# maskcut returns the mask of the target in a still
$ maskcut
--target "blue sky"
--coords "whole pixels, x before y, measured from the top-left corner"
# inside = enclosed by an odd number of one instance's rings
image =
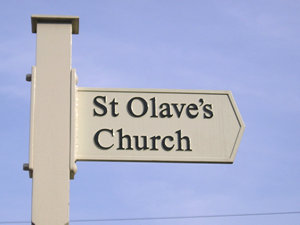
[[[300,51],[300,2],[291,0],[253,1],[167,1],[128,0],[98,1],[12,1],[1,3],[0,68],[1,81],[0,88],[1,111],[0,144],[0,221],[31,221],[31,180],[22,169],[23,163],[28,162],[30,99],[30,83],[25,82],[25,74],[31,72],[31,66],[35,65],[35,34],[31,33],[30,15],[35,14],[72,15],[80,17],[80,34],[73,36],[73,68],[77,69],[79,86],[113,88],[147,88],[217,90],[231,90],[247,127],[233,165],[210,164],[79,162],[75,180],[71,181],[70,200],[70,220],[87,219],[146,217],[183,216],[266,212],[300,211],[300,87],[299,65]],[[216,225],[261,224],[266,225],[293,224],[300,220],[300,214],[289,215],[172,220],[83,223],[70,224],[95,224],[166,225],[197,224]]]

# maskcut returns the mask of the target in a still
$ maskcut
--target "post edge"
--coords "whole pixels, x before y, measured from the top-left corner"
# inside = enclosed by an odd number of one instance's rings
[[[37,23],[55,23],[68,24],[72,24],[72,34],[79,34],[79,17],[77,16],[64,16],[46,15],[32,15],[31,17],[32,33],[36,33],[37,31]]]

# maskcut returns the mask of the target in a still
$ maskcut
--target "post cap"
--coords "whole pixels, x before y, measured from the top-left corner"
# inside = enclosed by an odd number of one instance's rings
[[[77,16],[65,16],[47,15],[32,15],[31,18],[32,29],[32,33],[36,33],[37,31],[37,23],[55,23],[72,24],[72,34],[78,34],[79,32],[79,17]]]

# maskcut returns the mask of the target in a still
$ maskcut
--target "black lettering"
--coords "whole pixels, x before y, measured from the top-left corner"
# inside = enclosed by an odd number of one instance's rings
[[[127,110],[130,115],[134,117],[140,117],[144,116],[147,112],[148,111],[148,107],[147,103],[143,98],[139,97],[135,97],[131,99],[130,100],[127,104]],[[134,101],[137,100],[141,102],[142,104],[143,109],[141,114],[139,115],[135,114],[132,109],[132,105],[133,101]]]
[[[163,149],[163,150],[168,151],[172,150],[174,146],[174,143],[172,146],[168,146],[166,145],[166,141],[168,138],[171,142],[175,139],[171,136],[165,136],[162,140],[161,144]]]
[[[102,110],[102,112],[95,111],[97,110],[95,108],[93,111],[93,115],[96,116],[102,116],[106,115],[107,111],[107,110],[106,106],[100,103],[99,100],[100,98],[105,104],[106,102],[106,96],[98,96],[96,97],[95,97],[93,101],[94,105]]]
[[[177,135],[178,147],[177,151],[192,151],[192,149],[190,147],[190,141],[189,137],[185,136],[182,137],[181,132],[181,130],[179,130],[175,132]],[[185,150],[183,149],[182,148],[182,140],[185,140],[186,144],[186,148]]]
[[[107,147],[101,145],[99,139],[100,133],[102,132],[106,132],[110,133],[113,138],[113,130],[111,129],[102,129],[98,131],[97,131],[95,135],[94,136],[94,142],[97,147],[102,150],[107,150],[113,147],[115,145],[113,144]]]
[[[184,107],[186,104],[180,104],[180,106],[181,106],[179,110],[178,105],[178,104],[173,103],[170,105],[172,105],[175,111],[178,118],[180,118],[183,111]]]
[[[123,135],[123,131],[124,130],[121,129],[117,130],[117,131],[119,138],[119,145],[117,149],[120,150],[124,150],[125,148],[123,146],[123,140],[127,140],[127,146],[126,150],[133,150],[131,143],[131,137],[128,135]]]
[[[202,106],[204,102],[205,101],[201,98],[202,99],[199,99],[200,106]]]
[[[120,113],[116,113],[116,105],[118,105],[118,102],[116,102],[115,97],[112,102],[108,103],[111,105],[112,111],[112,115],[113,117],[117,117],[119,114]]]
[[[151,104],[152,106],[152,113],[151,117],[153,118],[157,118],[158,117],[156,113],[156,101],[155,97],[154,97],[149,100],[153,103]]]
[[[161,118],[169,117],[167,118],[169,118],[173,116],[170,111],[170,105],[167,103],[162,103],[159,108],[162,109],[159,114]]]
[[[161,136],[153,136],[149,138],[152,140],[152,148],[149,150],[158,150],[158,148],[156,146],[156,140],[160,140],[161,138]]]
[[[188,117],[192,119],[197,117],[199,113],[198,111],[196,114],[192,114],[191,111],[195,111],[199,109],[198,108],[196,104],[189,104],[186,109],[186,113]]]
[[[133,136],[133,137],[135,140],[135,146],[137,150],[145,150],[150,148],[147,146],[147,137],[145,136],[141,136],[141,139],[143,139],[143,146],[139,146],[139,136]]]
[[[203,111],[205,112],[203,116],[204,116],[204,119],[209,119],[213,117],[212,106],[211,104],[206,104],[205,106],[204,104]]]

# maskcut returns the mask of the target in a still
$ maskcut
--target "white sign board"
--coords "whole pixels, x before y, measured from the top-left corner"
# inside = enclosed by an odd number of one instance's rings
[[[203,91],[169,90],[121,89],[107,89],[77,88],[77,104],[75,148],[75,160],[86,161],[139,161],[162,162],[201,162],[232,163],[234,159],[244,128],[244,124],[230,91]]]

